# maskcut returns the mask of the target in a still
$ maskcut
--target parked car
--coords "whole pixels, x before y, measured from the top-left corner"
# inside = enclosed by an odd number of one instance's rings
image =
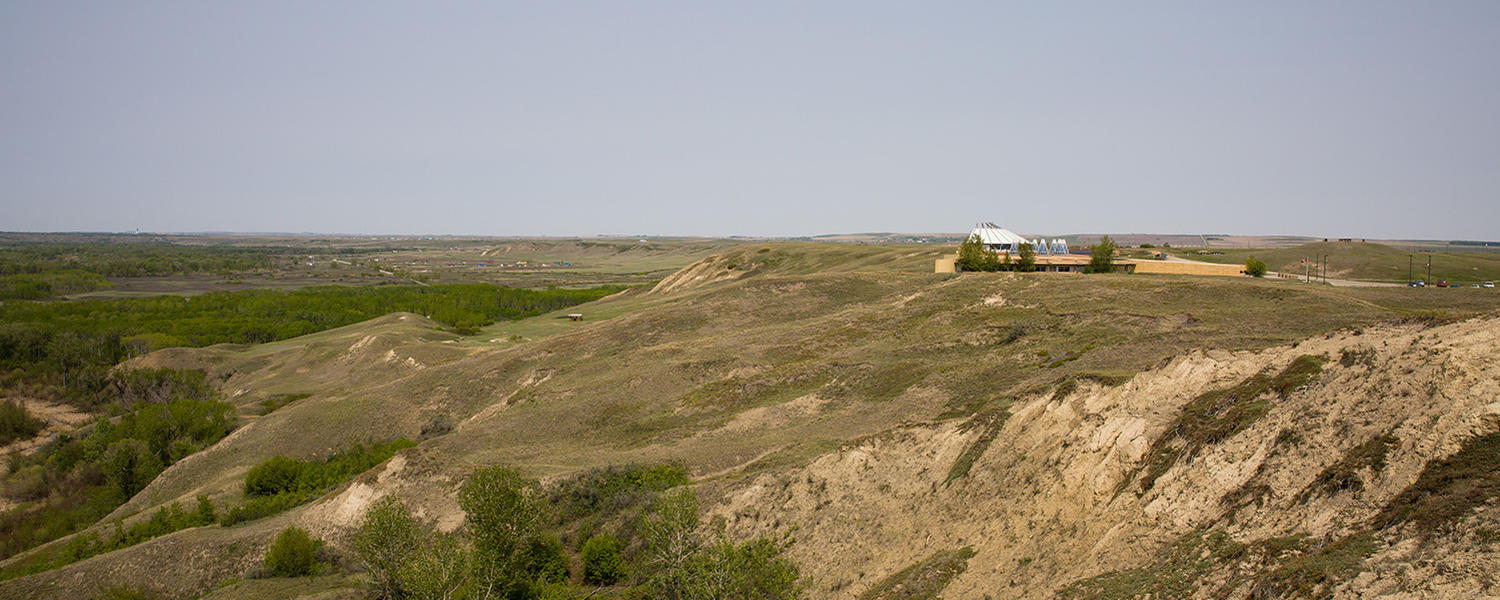
[[[1437,282],[1436,286],[1440,288],[1444,288],[1449,286],[1448,282],[1445,280],[1441,280]]]
[[[1417,281],[1412,281],[1408,283],[1408,287],[1425,287],[1425,282],[1421,280],[1415,280]]]
[[[1482,287],[1487,288],[1494,288],[1495,286],[1494,282],[1492,281],[1487,281],[1482,284]]]

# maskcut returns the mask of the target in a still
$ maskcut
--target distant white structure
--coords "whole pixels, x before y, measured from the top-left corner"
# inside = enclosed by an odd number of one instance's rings
[[[1040,238],[1033,240],[1028,240],[991,222],[983,222],[976,225],[970,232],[970,236],[978,236],[980,241],[987,249],[998,252],[1011,253],[1018,252],[1020,243],[1030,243],[1034,251],[1039,255],[1065,255],[1069,253],[1066,241],[1060,238],[1049,240]]]
[[[987,249],[999,252],[1014,252],[1018,250],[1020,244],[1028,242],[1023,238],[1008,230],[1002,228],[990,222],[983,222],[976,225],[971,232],[970,236],[978,236],[979,240]]]

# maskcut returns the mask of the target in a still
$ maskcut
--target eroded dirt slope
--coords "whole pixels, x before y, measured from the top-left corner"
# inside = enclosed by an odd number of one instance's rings
[[[789,473],[763,476],[713,509],[743,536],[795,529],[795,550],[818,598],[855,597],[885,577],[938,552],[971,546],[976,553],[943,593],[943,598],[1046,598],[1071,581],[1111,571],[1149,565],[1157,552],[1185,534],[1218,528],[1243,543],[1301,534],[1312,542],[1343,537],[1361,530],[1433,461],[1457,452],[1465,441],[1500,430],[1500,320],[1487,318],[1432,328],[1419,324],[1376,327],[1256,352],[1192,352],[1117,387],[1085,386],[1065,396],[1045,393],[1019,399],[1006,422],[966,476],[945,484],[951,466],[984,432],[954,422],[915,425],[852,444]],[[1493,573],[1500,572],[1500,546],[1473,542],[1473,531],[1494,527],[1500,512],[1492,501],[1425,544],[1408,525],[1375,530],[1375,552],[1345,579],[1325,586],[1343,599],[1379,595],[1466,598],[1499,593]],[[1279,370],[1304,354],[1329,357],[1318,379],[1273,402],[1269,411],[1226,440],[1204,447],[1193,460],[1179,459],[1142,494],[1138,479],[1154,442],[1166,435],[1185,406],[1205,391],[1232,386],[1264,369]],[[1318,478],[1357,448],[1382,435],[1393,436],[1381,468],[1357,468],[1342,486],[1317,486]],[[1254,573],[1236,573],[1229,564],[1211,570],[1193,594],[1248,598],[1255,586]]]

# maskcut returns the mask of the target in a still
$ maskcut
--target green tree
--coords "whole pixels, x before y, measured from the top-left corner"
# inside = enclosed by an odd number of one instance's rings
[[[960,246],[956,266],[962,271],[983,271],[985,266],[987,250],[978,235],[970,235]]]
[[[522,582],[521,551],[526,540],[535,533],[542,513],[535,482],[524,477],[517,469],[496,466],[475,469],[459,492],[459,503],[466,514],[466,526],[473,541],[477,584],[486,595],[502,594]]]
[[[1249,256],[1246,262],[1244,272],[1253,277],[1264,277],[1267,272],[1267,266],[1264,262],[1257,259],[1253,256]]]
[[[419,551],[420,528],[407,506],[394,496],[386,496],[375,502],[366,512],[353,538],[354,549],[364,563],[376,593],[379,597],[391,600],[405,596],[401,582],[402,566]]]
[[[803,587],[798,583],[799,571],[795,563],[782,556],[783,547],[772,540],[761,538],[737,545],[721,535],[718,540],[696,556],[693,565],[693,575],[688,597],[694,600],[715,600],[724,598],[750,600],[795,600]]]
[[[423,545],[411,556],[400,565],[399,574],[403,598],[414,600],[444,600],[471,597],[473,579],[469,553],[454,535],[437,534],[429,543]]]
[[[120,493],[120,497],[128,499],[147,485],[163,470],[162,464],[143,442],[136,439],[127,439],[112,444],[105,451],[101,457],[99,465],[109,483]]]
[[[698,521],[696,496],[688,488],[673,493],[663,494],[643,517],[642,525],[647,555],[646,567],[653,572],[648,582],[653,597],[668,600],[754,599],[791,600],[801,592],[796,564],[782,555],[783,545],[763,538],[740,544],[733,543],[721,531],[706,540]]]
[[[659,495],[643,516],[641,529],[646,549],[646,565],[653,573],[649,583],[661,599],[680,600],[686,597],[693,557],[700,551],[703,544],[698,531],[698,503],[695,493],[690,489],[683,488]]]
[[[193,518],[194,522],[201,524],[209,524],[214,523],[217,519],[213,503],[206,495],[197,495],[197,503]]]
[[[555,534],[539,534],[533,536],[527,541],[522,558],[522,568],[524,573],[534,581],[545,582],[565,582],[568,578],[568,557],[561,541]]]
[[[610,585],[619,580],[624,573],[621,557],[621,544],[613,535],[603,533],[594,536],[585,542],[580,551],[584,582],[593,585]]]
[[[1085,268],[1085,272],[1092,273],[1109,273],[1114,271],[1114,255],[1119,246],[1106,234],[1101,239],[1099,243],[1089,247],[1092,253],[1089,265]]]
[[[1018,258],[1015,264],[1015,269],[1019,272],[1030,272],[1035,271],[1036,254],[1032,244],[1023,241],[1018,248]]]
[[[267,572],[274,576],[285,577],[294,577],[314,574],[316,567],[316,549],[322,542],[313,539],[306,530],[293,526],[283,530],[278,534],[265,555],[264,564]]]

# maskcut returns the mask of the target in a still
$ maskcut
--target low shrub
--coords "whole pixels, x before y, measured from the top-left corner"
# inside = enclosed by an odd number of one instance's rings
[[[569,575],[569,558],[560,539],[554,534],[538,534],[527,540],[520,559],[522,569],[536,581],[545,582],[566,582]]]
[[[566,522],[601,513],[612,514],[643,503],[662,491],[689,483],[685,468],[672,464],[657,465],[636,465],[614,466],[592,469],[560,482],[548,490],[548,502],[554,507],[558,522]]]
[[[583,579],[585,583],[596,585],[611,585],[620,579],[624,574],[621,556],[621,545],[614,536],[605,533],[593,536],[584,544],[580,552],[582,561]]]
[[[281,531],[267,550],[264,560],[265,569],[270,575],[280,577],[295,577],[313,574],[317,570],[316,551],[321,542],[312,538],[306,530],[293,526]]]
[[[1250,276],[1260,278],[1265,276],[1268,270],[1266,263],[1250,255],[1245,264],[1244,273]]]
[[[0,446],[16,440],[31,438],[41,431],[45,423],[39,419],[34,418],[20,403],[13,399],[8,399],[0,403]]]
[[[299,489],[299,480],[313,464],[278,455],[260,463],[252,467],[245,476],[244,493],[248,496],[271,496]]]
[[[247,472],[245,480],[246,503],[228,510],[220,521],[222,525],[229,526],[275,514],[314,499],[352,477],[369,469],[388,459],[401,449],[416,445],[404,437],[381,443],[355,442],[329,455],[322,461],[303,461],[277,455],[256,465]]]

